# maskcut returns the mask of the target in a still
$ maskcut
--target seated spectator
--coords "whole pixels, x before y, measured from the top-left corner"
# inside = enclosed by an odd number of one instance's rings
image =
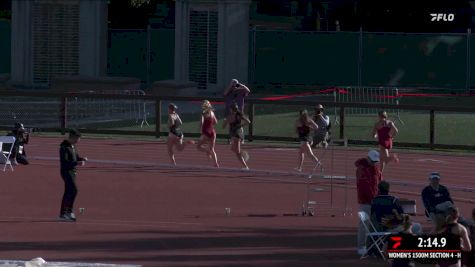
[[[419,235],[413,231],[415,227],[413,226],[417,225],[411,222],[411,218],[410,215],[406,214],[402,214],[401,216],[402,220],[401,225],[400,224],[401,229],[399,232],[400,235]],[[416,265],[415,264],[414,260],[410,259],[394,259],[392,263],[392,267],[413,267]],[[420,228],[420,224],[416,224],[419,225]]]
[[[430,184],[423,189],[422,194],[422,200],[426,210],[426,215],[431,219],[434,224],[435,232],[439,231],[438,227],[444,223],[447,215],[448,209],[453,206],[453,202],[450,196],[448,189],[444,186],[440,184],[440,174],[437,172],[432,172],[429,177]]]
[[[471,251],[464,254],[463,259],[464,266],[469,267],[475,267],[475,207],[472,211],[471,221],[467,221],[467,225],[463,225],[467,228],[469,235],[472,250]]]
[[[12,164],[14,165],[18,165],[18,163],[25,165],[29,164],[28,160],[27,159],[25,148],[24,146],[29,143],[29,133],[26,132],[24,127],[23,124],[18,122],[19,123],[15,123],[14,128],[8,135],[9,136],[14,136],[16,139],[12,149],[11,160],[12,158]]]
[[[446,223],[442,229],[437,233],[442,234],[452,234],[460,237],[460,243],[462,252],[467,253],[465,252],[470,252],[472,248],[470,242],[468,232],[466,228],[458,222],[459,216],[459,210],[455,207],[450,207],[447,211]],[[444,260],[437,263],[437,266],[452,267],[458,267],[462,266],[460,260],[456,259],[452,260]]]
[[[378,231],[385,231],[394,230],[401,225],[402,221],[402,216],[403,210],[399,203],[397,198],[393,196],[389,195],[390,185],[387,181],[381,181],[378,186],[379,195],[373,199],[371,206],[371,214],[372,220],[375,226]]]

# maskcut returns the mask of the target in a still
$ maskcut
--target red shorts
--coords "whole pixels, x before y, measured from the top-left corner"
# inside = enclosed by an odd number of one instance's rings
[[[202,131],[202,135],[204,135],[209,138],[212,139],[214,139],[216,136],[216,131],[214,129],[210,129],[208,130]]]
[[[390,139],[383,140],[379,140],[379,145],[385,148],[386,149],[392,149],[393,143],[392,145],[393,141],[392,143],[392,138],[388,138]]]

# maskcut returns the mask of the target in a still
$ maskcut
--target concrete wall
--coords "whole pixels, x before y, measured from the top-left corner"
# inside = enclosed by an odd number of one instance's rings
[[[181,81],[185,81],[189,80],[189,53],[189,12],[192,7],[208,6],[217,7],[219,19],[218,24],[218,64],[217,83],[214,87],[213,91],[223,91],[233,77],[246,84],[248,80],[248,63],[249,35],[249,16],[250,0],[177,0],[175,14],[176,19],[175,24],[175,80]]]

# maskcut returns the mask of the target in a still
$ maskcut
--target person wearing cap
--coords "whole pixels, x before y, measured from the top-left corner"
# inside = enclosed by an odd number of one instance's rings
[[[178,151],[184,151],[185,145],[183,142],[184,137],[182,129],[181,130],[182,123],[181,119],[179,115],[176,111],[178,108],[176,104],[170,103],[168,107],[168,112],[169,114],[168,119],[168,123],[169,131],[167,143],[168,153],[172,164],[176,166],[176,162],[174,154],[173,148],[176,147]],[[190,144],[194,144],[194,141],[191,140],[186,143]]]
[[[71,130],[69,133],[69,138],[63,141],[60,145],[60,173],[65,185],[65,188],[62,200],[59,219],[65,221],[76,221],[75,213],[74,215],[73,211],[74,203],[78,192],[75,180],[77,173],[77,166],[84,166],[87,159],[86,157],[80,157],[76,149],[75,145],[79,142],[81,135],[77,130]]]
[[[360,207],[360,211],[364,211],[369,217],[371,214],[371,203],[378,193],[378,184],[382,179],[382,175],[379,164],[379,152],[372,150],[368,152],[367,157],[358,159],[355,163],[356,168],[356,177],[358,201]],[[363,255],[366,253],[366,240],[365,229],[361,221],[358,228],[357,243],[358,254]]]
[[[328,145],[327,141],[329,137],[330,121],[330,117],[324,114],[324,109],[323,105],[319,104],[315,107],[315,113],[313,119],[318,126],[318,129],[314,131],[313,140],[311,147],[315,149],[318,145],[322,145],[326,148]]]
[[[429,177],[430,184],[423,189],[421,194],[423,203],[426,211],[426,215],[431,219],[434,224],[435,228],[437,228],[441,226],[445,220],[447,213],[448,208],[454,205],[454,203],[447,188],[440,184],[440,180],[441,176],[438,172],[432,172]]]
[[[13,166],[14,165],[23,164],[23,165],[27,165],[30,163],[27,159],[26,151],[24,146],[29,143],[29,133],[25,131],[24,125],[22,123],[18,122],[14,124],[14,129],[7,135],[10,136],[14,136],[15,138],[15,142],[13,146],[11,156]]]
[[[379,120],[374,126],[372,134],[374,138],[378,140],[378,142],[381,158],[381,171],[384,171],[385,166],[389,163],[394,161],[395,163],[399,162],[399,158],[398,158],[397,154],[390,155],[390,151],[393,145],[393,137],[398,134],[398,130],[396,127],[394,122],[388,119],[388,115],[386,111],[380,111],[378,114]]]
[[[236,103],[238,106],[241,113],[244,113],[244,100],[250,93],[250,89],[245,85],[241,83],[236,79],[232,79],[229,85],[224,92],[226,106],[225,104],[225,118],[227,118],[234,103]]]
[[[250,94],[250,89],[245,85],[241,83],[236,79],[232,79],[230,83],[224,92],[225,104],[225,112],[224,117],[226,121],[234,104],[237,104],[240,112],[244,114],[244,101],[246,97]],[[231,145],[231,138],[232,140],[231,132],[229,132],[229,138],[228,140]],[[244,144],[244,139],[240,141]]]

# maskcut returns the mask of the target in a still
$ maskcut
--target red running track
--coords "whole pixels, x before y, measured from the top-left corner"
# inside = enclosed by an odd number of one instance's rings
[[[30,166],[19,166],[12,172],[1,173],[0,200],[0,219],[1,229],[0,258],[25,260],[40,256],[51,261],[68,261],[139,264],[146,266],[330,266],[388,266],[376,260],[359,260],[355,253],[355,229],[357,222],[356,214],[344,216],[339,212],[344,207],[345,191],[341,182],[335,184],[333,198],[334,209],[326,211],[330,204],[321,204],[316,217],[284,216],[299,213],[304,196],[306,178],[289,171],[296,165],[295,149],[260,145],[245,145],[251,156],[250,168],[264,171],[236,172],[239,164],[226,145],[218,145],[217,152],[223,170],[214,170],[211,163],[193,147],[187,147],[184,152],[177,154],[178,167],[170,169],[164,143],[157,141],[136,141],[117,139],[83,139],[77,148],[92,161],[80,170],[78,178],[79,192],[76,207],[84,207],[86,212],[78,218],[78,223],[61,223],[56,221],[63,185],[59,175],[57,158],[60,138],[35,137],[27,148],[30,157],[35,158]],[[401,164],[389,166],[384,178],[391,181],[396,195],[416,199],[421,212],[419,194],[426,182],[429,171],[438,170],[442,175],[442,183],[448,185],[464,214],[473,207],[475,163],[473,156],[465,156],[400,153]],[[328,150],[323,158],[327,174],[354,176],[353,162],[359,157],[365,156],[365,151],[359,150],[338,150]],[[347,208],[357,209],[353,179],[349,180],[346,192]],[[314,187],[329,189],[329,180],[314,179]],[[319,201],[328,201],[330,194],[326,192],[311,196]],[[426,225],[425,219],[419,216],[414,219]],[[184,168],[191,165],[202,166],[207,168]],[[225,208],[231,208],[230,216],[225,215]],[[311,165],[306,162],[306,169],[310,171]]]

